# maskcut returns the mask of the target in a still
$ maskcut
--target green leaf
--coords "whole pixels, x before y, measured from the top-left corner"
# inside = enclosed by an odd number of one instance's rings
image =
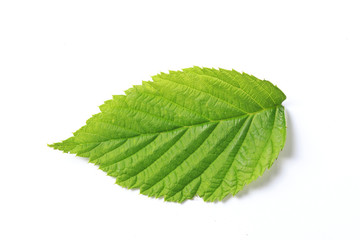
[[[194,67],[177,71],[172,71],[168,74],[162,73],[152,77],[153,81],[147,81],[126,91],[126,95],[117,95],[99,107],[101,112],[91,117],[84,126],[74,133],[72,137],[62,142],[49,145],[56,149],[86,157],[109,175],[116,178],[116,183],[127,188],[139,188],[142,194],[155,197],[163,197],[167,201],[181,202],[199,195],[206,201],[222,200],[229,194],[235,195],[247,184],[261,176],[266,168],[270,167],[284,146],[286,135],[286,125],[284,108],[281,104],[286,98],[282,91],[268,81],[260,80],[253,76],[233,70],[215,69]]]

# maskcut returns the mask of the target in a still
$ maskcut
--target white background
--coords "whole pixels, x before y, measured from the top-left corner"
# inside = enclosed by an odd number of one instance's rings
[[[360,19],[358,1],[318,1],[314,0],[288,1],[154,1],[29,1],[1,0],[0,5],[0,150],[0,239],[195,239],[360,239],[360,198],[359,115]],[[114,184],[115,180],[84,159],[50,149],[46,144],[63,140],[84,124],[91,115],[99,111],[97,107],[114,94],[122,94],[124,90],[162,71],[178,69],[194,66],[231,68],[249,73],[278,85],[288,97],[284,103],[288,120],[288,138],[285,148],[271,169],[235,197],[219,203],[206,203],[198,198],[181,204],[170,203],[140,195],[138,191],[126,190]]]

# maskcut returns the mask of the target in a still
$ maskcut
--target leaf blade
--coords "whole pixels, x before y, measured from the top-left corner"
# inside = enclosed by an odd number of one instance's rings
[[[194,67],[167,74],[163,73],[153,76],[153,82],[147,82],[126,91],[126,96],[115,96],[100,107],[101,112],[88,120],[86,125],[75,132],[73,137],[50,146],[56,149],[87,157],[101,169],[116,178],[116,183],[127,188],[139,188],[142,194],[155,197],[164,197],[166,201],[182,202],[197,195],[208,201],[221,200],[229,194],[235,194],[252,181],[262,175],[266,168],[270,167],[284,146],[286,137],[286,123],[284,109],[281,103],[287,98],[280,89],[268,82],[234,70],[216,69]]]

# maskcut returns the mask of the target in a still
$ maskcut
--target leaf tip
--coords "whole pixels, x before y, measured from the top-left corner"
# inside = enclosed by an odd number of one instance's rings
[[[53,146],[55,146],[54,142],[53,144],[47,144],[47,146],[51,148],[56,148]]]

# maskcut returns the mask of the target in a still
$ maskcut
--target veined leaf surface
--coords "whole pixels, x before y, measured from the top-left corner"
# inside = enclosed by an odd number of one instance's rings
[[[287,98],[281,90],[268,81],[260,80],[253,76],[233,70],[215,69],[194,67],[177,71],[170,71],[169,74],[162,73],[152,77],[153,81],[147,81],[126,91],[126,95],[117,95],[99,107],[101,112],[90,118],[83,127],[78,130],[67,140],[50,145],[51,147],[83,157],[87,157],[109,175],[116,178],[116,183],[127,188],[139,188],[142,194],[155,197],[163,197],[167,201],[181,202],[199,195],[206,201],[222,200],[229,194],[236,194],[247,184],[261,176],[266,168],[270,167],[284,146],[286,135],[286,126],[284,107],[280,104]]]

